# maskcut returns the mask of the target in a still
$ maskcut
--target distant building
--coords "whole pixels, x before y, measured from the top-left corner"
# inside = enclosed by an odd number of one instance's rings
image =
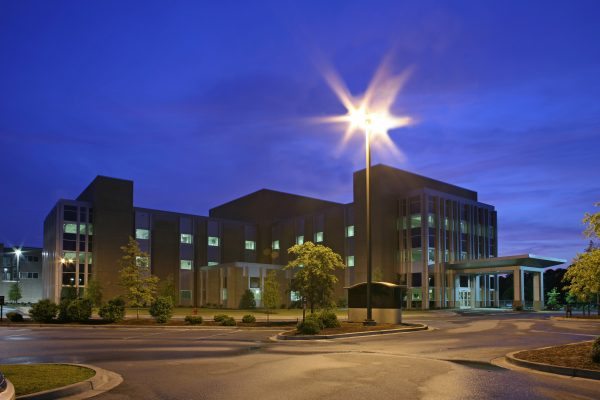
[[[25,303],[29,303],[36,302],[42,298],[42,249],[35,247],[6,247],[0,243],[0,254],[2,257],[2,263],[0,287],[0,295],[5,297],[5,301],[8,302],[8,296],[11,286],[18,281],[21,288],[22,297],[20,302]],[[16,249],[22,251],[17,265],[17,255]]]
[[[59,200],[46,218],[44,225],[44,297],[59,300],[63,286],[73,286],[84,290],[92,277],[101,283],[106,299],[122,292],[118,284],[120,247],[126,244],[129,236],[136,238],[142,250],[148,253],[151,271],[161,279],[174,278],[181,305],[196,306],[216,303],[226,307],[236,307],[243,292],[248,289],[254,291],[259,307],[265,277],[269,270],[276,270],[281,283],[283,304],[297,299],[295,293],[285,292],[293,274],[281,268],[289,262],[287,250],[292,245],[310,241],[328,246],[341,255],[348,268],[339,272],[335,295],[337,299],[346,297],[344,287],[366,280],[365,205],[365,171],[354,173],[354,203],[344,204],[264,189],[210,209],[208,217],[134,207],[132,181],[99,176],[74,200]],[[522,271],[523,265],[512,266],[509,262],[538,263],[526,271],[542,275],[541,258],[519,256],[499,264],[491,261],[498,256],[497,215],[494,206],[478,202],[477,192],[383,165],[372,167],[372,255],[374,280],[398,283],[405,288],[404,307],[411,308],[498,306],[498,273]],[[515,279],[515,301],[524,302],[522,279]],[[470,272],[471,260],[481,260],[475,273]],[[537,287],[538,307],[543,301],[543,288]],[[544,266],[556,265],[561,260],[545,259]]]

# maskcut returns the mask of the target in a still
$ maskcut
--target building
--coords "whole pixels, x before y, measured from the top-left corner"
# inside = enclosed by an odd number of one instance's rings
[[[294,293],[285,293],[292,273],[281,269],[288,261],[287,248],[308,240],[326,245],[342,256],[349,268],[339,272],[335,296],[339,299],[346,297],[344,287],[366,280],[365,207],[365,170],[353,173],[354,202],[345,204],[263,189],[213,208],[204,216],[134,207],[132,181],[99,176],[74,200],[59,200],[44,221],[44,297],[59,300],[63,286],[74,286],[83,291],[92,277],[100,282],[107,299],[122,292],[118,285],[120,249],[132,235],[148,255],[151,271],[161,279],[173,278],[179,294],[179,305],[194,306],[221,304],[226,307],[236,307],[245,289],[253,290],[259,306],[265,277],[269,270],[277,271],[285,305],[294,299]],[[411,308],[498,306],[498,274],[509,272],[521,278],[523,273],[543,274],[543,268],[565,261],[525,255],[505,258],[501,266],[498,262],[497,215],[494,206],[478,202],[477,192],[384,165],[372,166],[372,255],[374,280],[400,284],[405,288],[404,307]],[[515,306],[526,300],[522,279],[515,279]],[[539,284],[533,296],[538,306],[543,303],[543,289]]]
[[[36,302],[42,298],[42,248],[24,246],[20,247],[5,246],[0,243],[0,254],[2,257],[2,279],[0,282],[0,296],[4,296],[8,303],[10,287],[19,281],[22,297],[19,302],[26,303],[31,303]]]

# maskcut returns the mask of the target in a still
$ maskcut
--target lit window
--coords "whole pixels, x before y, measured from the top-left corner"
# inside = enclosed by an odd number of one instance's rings
[[[208,246],[218,247],[219,245],[219,238],[217,237],[209,236],[208,239]]]
[[[354,256],[347,256],[347,258],[346,263],[347,267],[353,267],[355,266],[354,261]]]
[[[180,242],[186,244],[192,244],[193,242],[193,235],[189,234],[181,234],[180,237]]]
[[[85,223],[81,223],[79,226],[79,234],[82,235],[86,235],[86,225]]]
[[[291,291],[290,294],[290,300],[294,302],[296,301],[300,301],[301,300],[301,296],[300,296],[299,292],[295,291]]]
[[[221,292],[222,292],[221,296],[223,301],[227,301],[228,297],[228,293],[227,288],[222,288]]]
[[[140,239],[145,240],[149,239],[150,233],[148,229],[136,229],[136,239]]]
[[[411,216],[411,228],[420,228],[421,226],[421,215],[419,214],[414,214],[412,215]]]
[[[322,231],[320,232],[316,232],[315,235],[315,242],[318,243],[323,242],[323,233]]]
[[[354,225],[350,225],[346,227],[346,237],[354,237]]]
[[[280,245],[279,240],[274,240],[272,243],[272,249],[274,250],[278,250],[280,249]]]
[[[63,226],[64,233],[68,233],[73,234],[77,233],[77,224],[69,223],[64,223]]]
[[[245,243],[245,249],[248,250],[255,250],[256,248],[256,243],[257,242],[253,241],[246,240]]]
[[[192,260],[180,260],[180,269],[185,270],[191,270],[192,268]]]
[[[218,265],[220,263],[213,261],[209,261],[207,265],[210,266]]]
[[[296,244],[298,245],[302,245],[304,242],[304,236],[302,235],[300,235],[296,237]]]
[[[88,223],[88,235],[91,235],[89,236],[93,235],[93,225],[90,223]]]
[[[468,224],[466,220],[461,220],[460,225],[461,233],[468,233]]]
[[[428,214],[428,226],[432,228],[436,227],[435,226],[435,216],[432,214]]]

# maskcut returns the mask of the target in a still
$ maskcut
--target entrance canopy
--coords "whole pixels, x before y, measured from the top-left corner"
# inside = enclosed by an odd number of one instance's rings
[[[465,260],[445,264],[449,270],[462,271],[468,273],[472,270],[485,270],[491,272],[511,271],[516,267],[524,267],[534,269],[542,269],[566,263],[567,260],[547,257],[544,257],[528,254],[523,255],[505,256],[492,258]]]

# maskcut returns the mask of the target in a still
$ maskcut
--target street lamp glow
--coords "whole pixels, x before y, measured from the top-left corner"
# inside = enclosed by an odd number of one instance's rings
[[[14,252],[17,258],[21,256],[22,254],[22,250],[18,248],[16,248],[15,247]]]

